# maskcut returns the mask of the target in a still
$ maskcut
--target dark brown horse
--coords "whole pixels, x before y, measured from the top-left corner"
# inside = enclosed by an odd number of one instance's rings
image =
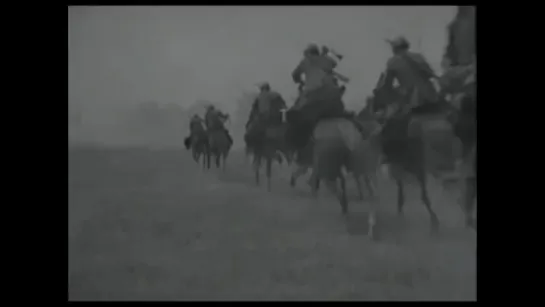
[[[225,173],[226,167],[226,161],[230,150],[232,146],[232,143],[227,133],[224,129],[215,129],[217,130],[207,131],[209,146],[209,153],[207,156],[207,160],[208,168],[210,168],[210,161],[213,156],[215,163],[217,169],[221,168]]]
[[[202,130],[193,131],[190,136],[186,137],[184,140],[184,145],[187,150],[191,149],[194,161],[198,163],[200,158],[202,157],[202,164],[203,170],[210,167],[210,162],[208,157],[209,155],[209,145],[208,138],[203,126]]]
[[[255,174],[255,181],[258,186],[260,183],[260,171],[263,161],[265,161],[267,182],[267,188],[269,192],[271,188],[272,164],[275,160],[282,164],[282,155],[290,165],[292,156],[291,152],[287,147],[284,140],[285,140],[286,126],[284,123],[279,125],[273,125],[268,127],[264,127],[264,132],[260,138],[252,138],[247,134],[245,138],[247,153],[251,153],[253,156],[253,166]]]
[[[353,117],[360,127],[361,134],[364,140],[368,140],[372,134],[374,134],[381,129],[381,126],[375,115],[371,102],[369,100],[365,107],[358,114]],[[317,177],[316,173],[312,167],[312,161],[306,161],[299,159],[298,162],[291,175],[290,186],[295,187],[298,178],[307,173],[309,169],[312,169],[312,173],[310,178],[307,182],[313,190],[313,196],[317,196],[316,193],[319,188],[320,182],[320,178]],[[345,169],[347,174],[351,172],[357,182],[359,180],[358,173],[350,169]],[[363,192],[359,188],[361,184],[357,184],[359,196],[363,199]],[[313,143],[310,143],[306,151],[313,152]]]
[[[405,199],[404,178],[406,174],[412,174],[417,180],[420,187],[421,199],[430,216],[432,231],[438,230],[439,220],[432,207],[427,188],[428,173],[435,174],[441,174],[446,168],[455,166],[454,160],[460,156],[454,145],[458,141],[454,133],[454,126],[450,118],[452,110],[449,106],[441,102],[407,110],[403,103],[408,100],[401,93],[393,91],[388,92],[383,89],[375,89],[374,104],[387,116],[381,133],[382,147],[386,162],[390,165],[391,173],[396,182],[398,190],[398,214],[402,216]]]
[[[343,216],[349,218],[348,202],[346,196],[346,182],[342,170],[344,168],[352,172],[360,193],[360,199],[363,203],[363,190],[362,177],[369,194],[368,235],[371,239],[376,239],[377,212],[380,202],[378,174],[380,168],[382,156],[379,140],[380,128],[373,132],[365,140],[361,133],[356,127],[353,121],[345,118],[320,119],[313,132],[314,143],[313,152],[313,170],[315,174],[313,184],[313,194],[316,194],[319,180],[324,180],[329,190],[336,195],[340,203]],[[340,191],[337,187],[337,179],[340,183]]]

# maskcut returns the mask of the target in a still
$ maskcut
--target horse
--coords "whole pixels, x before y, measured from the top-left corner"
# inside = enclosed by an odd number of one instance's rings
[[[192,132],[190,136],[186,137],[184,140],[184,145],[187,150],[192,149],[192,156],[195,162],[199,163],[199,160],[202,155],[203,159],[202,158],[203,165],[202,163],[203,170],[210,167],[210,163],[208,158],[209,152],[209,144],[207,135],[203,127],[202,131],[197,130]]]
[[[293,154],[286,149],[277,149],[275,155],[276,153],[275,157],[277,162],[282,165],[285,159],[288,165],[291,165],[293,161]],[[250,158],[254,156],[254,151],[253,153],[252,145],[246,144],[245,149],[244,148],[245,154],[246,162],[248,162]]]
[[[364,139],[361,133],[356,127],[353,121],[345,118],[333,118],[319,120],[313,131],[313,169],[315,176],[313,183],[313,192],[315,196],[320,178],[324,180],[328,189],[338,198],[344,218],[349,218],[348,202],[346,196],[346,181],[342,171],[342,167],[352,171],[359,191],[360,201],[364,201],[362,192],[363,185],[361,180],[362,176],[370,196],[370,208],[368,216],[368,225],[367,234],[371,239],[376,240],[377,211],[380,202],[378,174],[380,170],[382,155],[379,140],[380,128],[372,132],[368,138]],[[337,180],[340,180],[340,192],[337,188]]]
[[[374,90],[375,96],[374,101],[385,115],[386,119],[381,132],[383,154],[386,161],[390,166],[391,174],[397,185],[397,207],[398,215],[403,216],[403,209],[405,201],[404,190],[404,180],[405,174],[411,174],[415,176],[420,186],[421,199],[430,217],[432,233],[439,229],[439,220],[432,207],[427,188],[428,172],[437,175],[443,172],[445,161],[452,165],[457,154],[452,147],[457,141],[452,123],[449,118],[449,114],[452,110],[441,101],[435,104],[430,104],[408,110],[400,105],[407,99],[398,91],[388,91],[378,88]],[[451,154],[445,159],[445,152]],[[440,156],[436,154],[442,152]]]
[[[226,169],[226,161],[230,151],[232,144],[228,136],[226,131],[223,129],[216,129],[207,131],[208,140],[209,144],[209,153],[207,157],[208,170],[210,167],[211,157],[214,157],[215,161],[216,168],[221,168],[224,173]]]
[[[253,153],[253,165],[256,185],[260,185],[260,171],[263,160],[265,159],[267,183],[267,189],[270,193],[271,189],[272,164],[275,160],[280,164],[282,164],[282,157],[284,157],[289,165],[292,161],[292,156],[291,152],[286,145],[284,140],[286,131],[286,123],[280,123],[282,124],[265,127],[264,126],[263,137],[259,138],[253,137],[248,134],[245,135],[245,138],[247,153]]]
[[[477,136],[476,111],[476,101],[475,96],[476,86],[476,82],[463,82],[463,76],[450,76],[450,78],[444,77],[442,84],[445,93],[449,93],[454,98],[451,102],[454,107],[455,112],[451,118],[456,136],[460,139],[462,146],[462,160],[460,164],[459,183],[462,196],[460,199],[460,204],[464,213],[467,227],[476,229],[476,222],[473,213],[477,192],[476,151]]]
[[[360,130],[362,137],[366,140],[380,128],[380,124],[375,115],[373,109],[373,105],[368,101],[367,105],[354,117],[354,119],[362,129]],[[291,175],[290,182],[291,187],[295,187],[298,178],[307,173],[309,169],[313,169],[311,176],[307,182],[312,189],[314,197],[317,197],[316,193],[319,188],[320,182],[320,178],[317,177],[316,173],[312,167],[312,161],[305,161],[299,160]],[[345,173],[352,173],[356,182],[359,180],[358,173],[350,169],[345,169]],[[360,185],[357,184],[359,196],[363,199],[363,193],[361,189],[359,189]],[[313,144],[311,142],[305,150],[307,151],[312,151]]]

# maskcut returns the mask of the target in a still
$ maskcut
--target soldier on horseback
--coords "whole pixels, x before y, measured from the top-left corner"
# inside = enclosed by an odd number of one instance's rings
[[[475,29],[475,7],[469,6],[459,6],[457,14],[454,19],[449,25],[447,30],[448,36],[448,41],[442,64],[444,70],[444,74],[441,78],[441,86],[445,94],[451,94],[455,105],[460,104],[465,96],[470,95],[469,100],[475,94],[476,70]]]
[[[290,127],[287,134],[288,142],[292,148],[298,152],[299,160],[307,147],[315,125],[320,119],[339,117],[347,117],[342,99],[343,90],[336,83],[334,70],[336,63],[322,55],[317,45],[311,44],[304,50],[304,57],[293,72],[292,77],[295,83],[299,84],[301,89],[300,95],[295,104],[287,113],[287,119]],[[304,75],[305,78],[304,83],[301,77]]]
[[[321,55],[326,58],[327,61],[331,62],[331,66],[335,69],[337,65],[337,61],[341,61],[343,59],[343,55],[340,54],[331,49],[327,46],[323,45],[321,51]],[[339,87],[339,81],[341,81],[345,83],[349,83],[349,78],[333,70],[332,72],[334,79],[335,84]],[[342,96],[346,90],[346,86],[343,84],[344,85],[340,85],[341,93]]]
[[[215,131],[224,131],[232,145],[233,140],[229,133],[229,131],[225,128],[224,123],[229,117],[228,114],[225,114],[219,110],[214,107],[214,105],[209,105],[206,112],[205,117],[205,122],[208,132]]]
[[[204,121],[199,114],[194,114],[190,121],[190,131],[191,135],[204,131]]]
[[[378,87],[388,92],[396,91],[401,94],[401,101],[396,101],[406,107],[403,109],[418,109],[438,101],[438,93],[430,79],[437,78],[433,70],[426,60],[421,54],[410,51],[410,44],[404,37],[400,36],[392,40],[387,40],[392,47],[393,55],[388,61],[386,71],[382,83]],[[394,80],[396,79],[400,86],[394,90]]]
[[[258,84],[260,91],[259,95],[254,100],[249,118],[246,124],[246,131],[244,138],[248,150],[260,157],[267,154],[267,150],[271,148],[282,150],[284,145],[283,138],[283,112],[287,107],[285,101],[279,93],[271,90],[269,83],[266,82]],[[280,164],[282,160],[281,155],[275,155]]]
[[[198,149],[202,149],[201,145],[206,145],[207,143],[206,134],[204,126],[204,121],[198,114],[194,114],[190,121],[190,135],[184,140],[184,144],[186,149],[193,148],[193,155],[196,160],[198,157]]]
[[[249,118],[246,124],[246,135],[245,137],[249,143],[253,143],[253,141],[263,138],[265,131],[268,127],[282,125],[282,111],[287,108],[284,100],[278,92],[271,90],[269,83],[266,82],[259,85],[260,91],[253,104]]]
[[[416,146],[424,138],[433,144],[438,169],[451,169],[453,165],[452,125],[447,120],[449,109],[442,101],[432,81],[437,77],[429,64],[421,54],[409,51],[411,45],[403,36],[389,41],[394,55],[388,60],[386,72],[377,86],[375,93],[382,100],[389,100],[386,109],[386,122],[382,132],[383,138],[383,148],[388,159],[409,150],[411,146]],[[394,89],[394,80],[400,85]]]

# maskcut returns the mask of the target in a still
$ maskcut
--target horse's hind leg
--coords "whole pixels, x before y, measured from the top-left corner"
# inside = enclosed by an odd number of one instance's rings
[[[222,157],[222,170],[225,174],[226,168],[226,166],[227,154],[223,154]]]
[[[319,185],[319,177],[317,176],[317,172],[315,168],[312,168],[311,176],[310,177],[307,182],[308,185],[313,188],[316,186],[314,185]]]
[[[219,153],[215,155],[215,160],[216,168],[219,169],[220,169],[221,165],[220,166],[221,162],[220,164],[221,160],[221,153]]]
[[[360,175],[356,173],[358,172],[353,172],[353,176],[357,186],[358,191],[358,195],[361,202],[362,200],[363,202],[364,198],[363,192],[362,185],[360,178]]]
[[[290,185],[291,187],[295,187],[297,179],[301,176],[305,174],[308,170],[309,167],[308,166],[300,165],[296,165],[296,168],[292,173],[290,180]]]
[[[474,202],[475,204],[477,189],[477,183],[475,178],[465,178],[464,181],[463,201],[463,210],[464,210],[466,226],[471,228],[476,229],[476,222],[473,216]]]
[[[403,216],[403,209],[405,200],[404,189],[404,183],[402,179],[396,179],[397,191],[398,191],[397,200],[397,206],[398,214],[399,216]]]
[[[272,167],[272,158],[270,157],[269,156],[266,160],[266,167],[267,185],[267,189],[270,193],[271,189],[271,185]]]
[[[327,188],[331,191],[330,192],[337,196],[341,206],[343,216],[347,217],[348,213],[348,204],[346,196],[346,181],[343,175],[339,174],[338,178],[340,179],[340,185],[341,189],[340,190],[337,188],[337,184],[335,179],[330,178],[324,179],[326,183]]]
[[[312,193],[312,195],[315,199],[318,195],[318,192],[320,184],[320,178],[317,173],[315,169],[312,170],[311,176],[308,182],[309,186],[310,185]]]
[[[426,208],[430,215],[431,223],[431,230],[434,232],[438,230],[439,225],[439,221],[436,214],[433,210],[431,206],[431,201],[430,201],[427,189],[426,175],[424,171],[421,171],[417,176],[417,181],[418,179],[421,189],[421,198]]]
[[[340,191],[340,195],[338,195],[344,216],[348,214],[348,204],[346,194],[346,181],[345,177],[341,174],[339,176],[341,190]]]
[[[259,155],[254,154],[254,159],[253,164],[255,176],[255,181],[257,186],[261,185],[260,184],[260,171],[261,159]]]
[[[380,204],[380,194],[378,190],[378,178],[375,173],[374,175],[365,175],[365,182],[369,193],[370,199],[370,208],[368,216],[368,235],[372,240],[376,240],[377,238],[376,232],[375,228],[377,223],[377,215],[378,207]]]

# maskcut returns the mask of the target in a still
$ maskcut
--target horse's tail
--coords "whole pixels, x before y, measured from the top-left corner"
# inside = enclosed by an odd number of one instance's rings
[[[191,136],[189,136],[185,138],[184,141],[184,145],[187,151],[188,150],[189,150],[191,146],[192,140]]]

